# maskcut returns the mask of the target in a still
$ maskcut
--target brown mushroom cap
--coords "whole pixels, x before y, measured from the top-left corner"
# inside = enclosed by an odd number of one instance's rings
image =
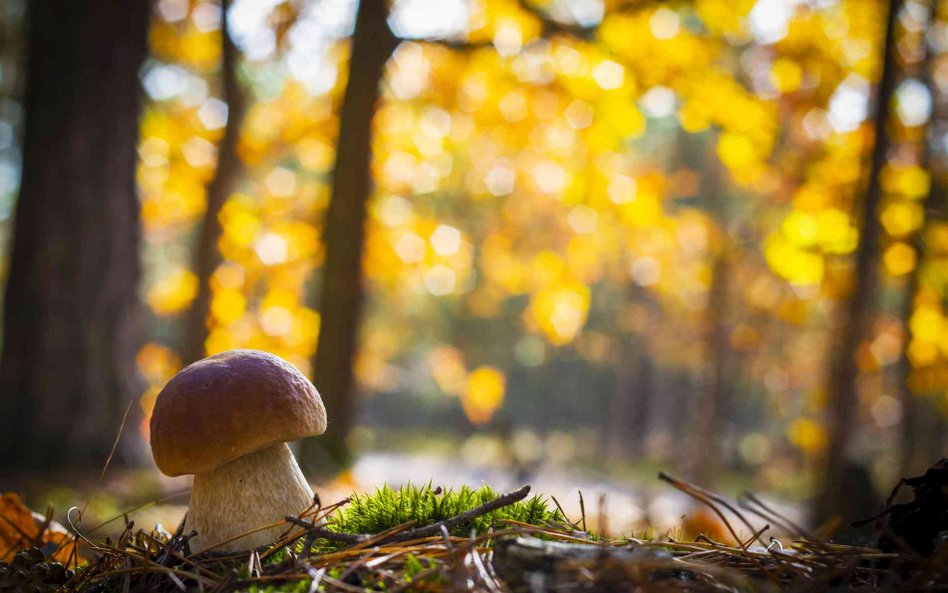
[[[204,472],[229,461],[273,445],[323,433],[327,423],[325,410],[319,394],[311,382],[293,366],[275,355],[256,350],[232,350],[195,362],[175,375],[158,395],[150,422],[150,441],[155,462],[164,474],[174,476]]]

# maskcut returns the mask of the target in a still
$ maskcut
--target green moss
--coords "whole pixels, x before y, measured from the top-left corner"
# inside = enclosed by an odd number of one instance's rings
[[[280,563],[290,559],[290,549],[284,547],[274,552],[269,556],[262,559],[262,564],[265,566]],[[302,541],[298,540],[293,543],[291,547],[293,552],[298,554],[298,553],[302,552],[303,546]]]
[[[247,593],[305,593],[309,591],[311,583],[311,579],[305,579],[297,582],[278,584],[272,584],[264,586],[260,585],[251,585],[249,588],[240,590]]]
[[[384,486],[372,494],[353,495],[351,503],[333,515],[329,520],[328,528],[339,532],[363,534],[374,534],[413,520],[417,528],[449,519],[469,510],[476,508],[500,496],[487,485],[475,489],[464,487],[458,490],[444,489],[438,494],[430,484],[420,487],[409,484],[396,490]],[[459,524],[452,531],[453,535],[467,536],[473,531],[481,535],[500,520],[513,520],[540,526],[564,522],[559,510],[551,510],[543,498],[535,496],[530,499],[514,503]]]

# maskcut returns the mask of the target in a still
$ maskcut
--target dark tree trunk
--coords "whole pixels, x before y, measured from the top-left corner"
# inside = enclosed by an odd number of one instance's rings
[[[910,387],[911,363],[908,357],[907,349],[911,339],[911,335],[906,335],[905,343],[896,366],[896,372],[900,399],[902,406],[902,414],[900,422],[898,470],[898,475],[905,477],[914,475],[913,471],[918,454],[918,441],[916,437],[919,430],[919,421],[918,414],[920,403]],[[906,286],[901,316],[904,322],[908,321],[914,309],[913,305],[918,288],[917,268],[911,274]],[[906,332],[908,326],[905,322]]]
[[[206,210],[194,254],[194,269],[198,279],[198,292],[188,313],[183,352],[185,362],[189,363],[204,357],[207,336],[211,296],[210,279],[221,262],[221,256],[217,244],[223,230],[218,215],[227,198],[233,190],[240,172],[241,165],[237,152],[238,141],[246,107],[237,76],[238,51],[228,32],[228,10],[231,0],[223,0],[222,5],[221,38],[222,54],[220,75],[222,91],[222,99],[228,106],[227,122],[218,147],[218,159],[214,176],[207,188]]]
[[[948,449],[948,420],[942,407],[929,402],[928,409],[932,411],[928,418],[929,422],[927,423],[929,427],[927,432],[928,438],[920,440],[924,444],[922,452],[927,462],[932,463],[943,457]]]
[[[137,73],[147,53],[148,1],[132,0],[121,5],[102,1],[33,0],[29,10],[30,37],[28,54],[22,182],[15,214],[11,264],[4,305],[3,346],[0,377],[0,466],[46,471],[70,467],[80,468],[101,467],[108,453],[127,404],[142,391],[133,360],[139,345],[139,208],[135,180],[138,121],[141,99]],[[138,425],[133,419],[124,430],[127,437],[116,461],[132,458]]]
[[[926,251],[924,236],[928,224],[922,224],[913,235],[912,243],[919,260],[907,280],[901,314],[902,325],[906,332],[905,341],[896,368],[900,400],[902,404],[902,415],[900,427],[899,475],[905,477],[921,473],[931,465],[920,450],[920,435],[925,438],[925,422],[921,415],[933,412],[939,414],[938,410],[925,410],[930,406],[928,401],[921,401],[920,396],[912,391],[910,381],[912,366],[908,356],[908,347],[911,342],[911,334],[909,330],[909,321],[914,311],[914,304],[919,291],[923,255]],[[932,97],[933,109],[922,151],[923,166],[932,173],[929,191],[922,203],[923,210],[927,219],[932,208],[938,199],[946,196],[946,188],[943,183],[944,165],[933,156],[933,148],[939,140],[935,129],[940,110],[940,94],[933,80],[933,60],[937,52],[926,37],[925,50],[921,74]],[[932,1],[932,11],[929,17],[929,30],[938,23],[938,1]]]
[[[701,170],[701,186],[704,190],[706,206],[717,228],[720,243],[711,252],[711,275],[705,321],[704,352],[704,367],[701,374],[698,397],[691,409],[689,421],[690,433],[687,438],[685,467],[690,478],[702,486],[714,487],[722,464],[722,434],[731,398],[731,376],[732,352],[729,339],[728,318],[730,305],[731,260],[734,247],[727,230],[730,220],[729,197],[724,193],[722,180],[726,174],[713,154],[709,154],[707,145],[697,154],[694,148],[701,145],[693,142],[680,148],[684,161]]]
[[[673,404],[666,412],[665,424],[670,427],[670,433],[675,443],[685,443],[688,436],[690,419],[686,411],[692,408],[698,398],[695,377],[689,369],[676,370],[669,383],[669,394]],[[685,460],[679,458],[681,451],[676,451],[674,460],[679,467],[686,468]]]
[[[347,439],[353,425],[356,407],[353,369],[361,311],[364,298],[362,280],[362,257],[367,203],[370,193],[371,126],[380,94],[380,82],[384,67],[398,43],[387,24],[388,9],[386,0],[362,0],[359,6],[352,41],[349,76],[341,110],[336,160],[332,178],[332,194],[324,222],[324,237],[326,252],[319,303],[321,321],[317,350],[314,361],[314,382],[322,395],[330,421],[326,435],[303,442],[301,456],[305,466],[317,471],[326,471],[329,466],[344,467],[352,460]]]
[[[726,230],[722,228],[722,243],[713,263],[707,313],[707,334],[705,340],[705,369],[702,377],[703,387],[694,408],[691,440],[694,446],[689,461],[691,478],[702,486],[713,487],[719,477],[724,451],[721,443],[731,397],[731,379],[729,372],[731,361],[731,353],[727,323],[731,259],[730,239],[726,235]]]
[[[622,431],[615,436],[622,440],[629,455],[623,460],[640,459],[645,456],[650,427],[652,398],[654,394],[653,378],[654,374],[653,364],[646,344],[643,339],[632,359],[626,359],[624,367],[630,370],[623,373],[620,387],[625,395],[623,410],[616,414],[624,419]]]
[[[849,517],[847,501],[842,495],[848,467],[852,464],[847,458],[847,448],[852,436],[858,404],[856,387],[858,376],[855,355],[866,328],[871,321],[872,301],[876,287],[880,231],[879,208],[881,196],[880,174],[885,164],[889,143],[886,129],[890,119],[891,102],[896,80],[895,44],[897,15],[901,6],[901,0],[890,0],[883,50],[884,54],[882,71],[875,99],[874,125],[875,135],[862,210],[858,244],[855,253],[855,266],[849,299],[841,306],[836,335],[832,344],[831,363],[827,388],[828,402],[827,418],[828,428],[828,446],[825,454],[823,480],[815,502],[814,519],[819,523],[837,516]]]
[[[614,462],[627,462],[642,458],[646,452],[646,445],[652,418],[652,397],[655,391],[653,363],[646,338],[636,334],[620,336],[621,361],[615,377],[613,393],[609,400],[605,425],[609,445],[606,450],[608,457]],[[641,302],[648,308],[651,299],[638,287],[632,284],[627,297],[630,302]]]

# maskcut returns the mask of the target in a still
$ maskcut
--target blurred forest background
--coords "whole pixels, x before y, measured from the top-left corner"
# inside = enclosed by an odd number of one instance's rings
[[[312,376],[328,407],[329,431],[299,448],[303,468],[320,476],[376,452],[405,454],[379,463],[408,469],[411,452],[506,469],[523,479],[547,466],[631,477],[667,467],[709,487],[743,483],[810,506],[816,520],[847,514],[899,477],[923,469],[945,454],[948,410],[948,231],[945,160],[948,147],[948,3],[935,0],[412,0],[130,0],[126,2],[3,0],[0,18],[0,232],[5,289],[0,387],[0,466],[5,476],[99,474],[129,401],[135,401],[115,463],[148,467],[147,418],[157,393],[181,366],[209,354],[242,347],[271,350]]]

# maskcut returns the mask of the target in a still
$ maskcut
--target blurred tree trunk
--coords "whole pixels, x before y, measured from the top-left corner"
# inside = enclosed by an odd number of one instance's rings
[[[69,467],[90,468],[102,466],[120,425],[125,406],[142,390],[133,361],[139,346],[139,206],[135,180],[141,90],[137,74],[146,56],[149,2],[132,0],[118,7],[113,2],[35,0],[29,6],[30,39],[28,53],[22,180],[14,221],[14,234],[3,316],[3,344],[0,375],[0,466],[43,471]],[[117,461],[131,460],[138,440],[135,420],[129,421]]]
[[[944,405],[937,406],[932,403],[931,408],[933,411],[929,418],[929,423],[930,428],[927,432],[928,438],[920,440],[924,444],[923,451],[926,461],[932,464],[945,456],[945,451],[948,450],[948,418],[946,418],[946,410]]]
[[[855,253],[855,266],[849,298],[841,307],[831,351],[831,364],[827,389],[828,444],[823,465],[822,483],[815,502],[814,519],[819,523],[838,516],[849,517],[849,510],[843,487],[850,462],[847,458],[847,448],[852,436],[855,416],[858,410],[856,351],[871,320],[872,301],[876,287],[880,231],[879,208],[882,192],[879,178],[886,162],[886,155],[889,145],[887,130],[891,112],[891,103],[896,81],[896,22],[902,0],[890,0],[884,41],[882,71],[875,98],[874,121],[875,140],[872,149],[866,189],[862,207],[858,243]]]
[[[688,440],[691,446],[686,448],[685,467],[690,478],[702,486],[713,487],[722,465],[723,448],[721,444],[723,428],[731,398],[731,348],[727,323],[730,304],[729,291],[733,245],[727,229],[730,219],[728,199],[722,188],[722,180],[727,174],[710,148],[692,140],[679,149],[684,163],[699,170],[707,208],[716,228],[709,236],[711,243],[711,275],[705,321],[704,352],[704,367],[700,381],[701,388],[691,410]],[[718,240],[714,241],[715,231]]]
[[[698,396],[695,378],[691,370],[683,369],[675,372],[669,382],[668,394],[672,404],[667,411],[666,420],[661,423],[671,427],[670,433],[674,443],[686,443],[689,435],[691,419],[686,411],[692,408]],[[676,450],[673,459],[676,463],[683,465],[683,461],[680,457],[680,451]]]
[[[921,262],[919,261],[907,280],[901,314],[905,334],[903,347],[896,365],[896,373],[902,412],[900,423],[899,464],[898,472],[900,476],[906,477],[911,475],[917,458],[918,448],[917,432],[919,429],[918,414],[920,403],[910,387],[910,380],[912,365],[908,355],[908,348],[911,341],[911,333],[909,329],[908,322],[913,312],[915,299],[918,291],[918,280],[917,275]]]
[[[924,56],[921,75],[931,95],[933,108],[927,127],[926,137],[922,149],[922,166],[931,173],[930,190],[921,203],[926,221],[913,233],[912,244],[918,258],[915,267],[907,279],[901,315],[905,336],[904,343],[896,368],[902,410],[899,459],[899,475],[906,477],[921,473],[937,459],[928,460],[920,445],[928,438],[936,441],[941,435],[925,431],[932,422],[926,422],[924,416],[941,414],[928,398],[923,400],[920,394],[914,393],[911,387],[912,364],[908,356],[908,348],[911,342],[909,323],[920,288],[920,275],[926,247],[924,237],[930,213],[939,199],[944,199],[948,190],[944,184],[944,163],[934,154],[936,145],[939,141],[936,130],[936,123],[943,108],[938,88],[933,79],[933,63],[937,50],[926,36]],[[935,0],[931,3],[931,12],[929,16],[929,31],[938,24],[939,2]]]
[[[652,417],[651,408],[655,393],[654,383],[655,369],[651,354],[645,343],[639,354],[639,371],[635,397],[633,401],[635,408],[633,427],[633,451],[640,457],[647,454],[648,439],[652,425]]]
[[[650,427],[652,398],[654,394],[654,370],[646,343],[640,338],[622,337],[623,343],[623,357],[617,383],[617,394],[612,399],[609,411],[610,458],[616,461],[626,462],[642,458],[646,453],[647,440]]]
[[[237,65],[239,53],[228,31],[228,11],[231,0],[222,0],[221,36],[222,50],[220,73],[222,99],[227,105],[227,121],[218,148],[218,158],[214,176],[208,185],[205,213],[196,247],[193,266],[198,279],[198,291],[187,316],[187,325],[185,329],[184,362],[188,364],[205,356],[205,345],[208,335],[208,318],[210,311],[211,292],[210,279],[222,260],[217,244],[222,232],[219,212],[235,186],[241,169],[241,164],[237,153],[240,131],[246,108],[237,75]]]
[[[717,481],[723,462],[722,434],[731,398],[730,356],[731,352],[727,324],[729,301],[728,291],[731,273],[731,245],[725,229],[721,227],[722,242],[713,263],[711,283],[709,290],[705,345],[705,367],[702,379],[703,387],[695,406],[692,438],[694,445],[690,458],[692,479],[703,487],[713,487]]]
[[[646,333],[656,321],[652,309],[652,300],[648,292],[634,283],[630,283],[627,292],[627,303],[635,303],[647,320],[644,326],[633,332],[626,328],[618,338],[620,346],[620,358],[613,393],[608,406],[606,424],[610,445],[607,450],[610,459],[617,462],[625,462],[642,458],[646,453],[646,446],[653,418],[653,397],[655,393],[655,373]]]
[[[364,296],[361,265],[366,216],[366,206],[371,190],[371,127],[380,91],[380,83],[384,67],[397,45],[397,40],[387,25],[388,10],[386,0],[361,0],[351,41],[350,70],[341,110],[335,167],[332,176],[332,194],[323,225],[323,234],[326,251],[319,303],[321,319],[317,350],[313,364],[314,381],[322,396],[330,421],[326,435],[303,442],[301,452],[304,465],[314,470],[326,470],[327,466],[344,467],[352,461],[347,439],[353,425],[355,413],[354,366],[360,317]]]

